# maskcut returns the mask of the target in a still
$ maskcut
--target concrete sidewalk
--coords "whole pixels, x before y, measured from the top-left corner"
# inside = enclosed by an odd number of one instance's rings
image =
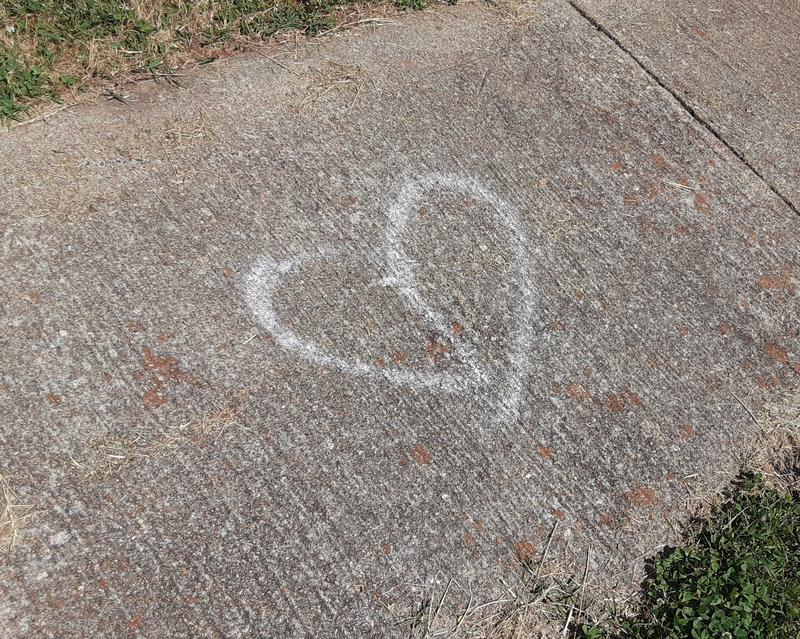
[[[796,138],[784,133],[800,102],[793,87],[794,111],[749,109],[726,87],[763,78],[758,38],[702,48],[704,55],[743,60],[743,72],[680,74],[686,39],[660,36],[662,14],[630,40],[607,6],[545,1],[525,21],[473,2],[400,17],[396,23],[215,64],[177,88],[144,83],[132,89],[127,103],[86,104],[1,137],[2,273],[0,472],[36,511],[0,565],[0,628],[4,637],[407,637],[387,611],[407,609],[412,593],[440,591],[451,578],[484,599],[515,570],[515,555],[539,559],[557,520],[549,560],[580,571],[589,547],[591,582],[624,589],[635,585],[643,558],[659,550],[685,512],[687,496],[718,486],[732,473],[751,426],[747,412],[797,392],[800,375],[800,232]],[[680,91],[711,92],[711,78],[730,116],[712,117]],[[799,74],[796,55],[778,73],[789,79]],[[800,26],[796,11],[775,29],[790,32]],[[754,12],[747,18],[766,31],[772,19]],[[451,598],[451,619],[465,602]]]

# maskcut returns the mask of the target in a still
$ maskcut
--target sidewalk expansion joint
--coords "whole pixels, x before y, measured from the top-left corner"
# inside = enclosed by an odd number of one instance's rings
[[[789,198],[779,191],[777,187],[770,183],[762,173],[752,164],[748,160],[744,154],[725,139],[721,133],[705,119],[675,90],[668,85],[613,34],[577,4],[575,0],[566,0],[570,6],[596,29],[612,41],[617,47],[628,55],[650,78],[671,95],[692,118],[712,135],[742,162],[753,174],[791,209],[796,215],[800,216],[800,210]]]

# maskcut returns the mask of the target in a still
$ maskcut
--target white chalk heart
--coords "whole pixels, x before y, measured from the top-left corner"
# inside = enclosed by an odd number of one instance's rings
[[[527,248],[527,240],[516,211],[503,200],[484,188],[475,179],[443,174],[430,174],[407,181],[389,210],[384,243],[380,250],[321,247],[280,262],[266,256],[258,260],[245,277],[245,299],[257,321],[269,332],[280,346],[315,364],[332,368],[348,374],[384,380],[394,385],[458,394],[474,393],[481,388],[495,387],[497,394],[495,410],[506,418],[513,419],[517,414],[523,393],[525,365],[531,346],[530,327],[535,313],[535,293],[533,289],[533,271]],[[458,192],[488,205],[507,229],[512,241],[518,277],[519,300],[516,325],[513,329],[504,373],[498,378],[482,369],[476,355],[458,352],[458,342],[451,326],[421,297],[413,269],[413,263],[405,251],[405,236],[410,213],[426,194],[435,191]],[[273,294],[283,276],[305,263],[332,258],[347,260],[383,260],[388,276],[379,283],[398,289],[412,309],[425,317],[438,332],[452,337],[454,352],[470,369],[464,373],[416,371],[373,365],[357,359],[332,355],[304,339],[281,322],[274,307]]]

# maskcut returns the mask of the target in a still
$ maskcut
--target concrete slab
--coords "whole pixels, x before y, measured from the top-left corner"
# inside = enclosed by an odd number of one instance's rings
[[[639,0],[632,2],[616,2],[612,0],[578,0],[574,3],[612,35],[716,132],[799,211],[800,204],[800,40],[797,36],[800,25],[800,4],[791,2],[748,2],[741,0],[721,3],[713,0],[669,2],[661,0]]]
[[[731,472],[749,419],[736,397],[751,406],[797,389],[800,374],[799,219],[770,189],[631,60],[566,3],[544,2],[532,22],[508,24],[493,10],[472,3],[404,17],[397,26],[226,62],[190,79],[185,89],[142,84],[128,101],[82,106],[1,138],[3,214],[0,472],[11,478],[20,500],[40,510],[0,567],[0,621],[4,637],[155,636],[386,637],[406,631],[393,626],[385,607],[403,604],[408,585],[426,588],[455,577],[481,598],[513,568],[515,554],[539,556],[555,522],[560,521],[550,556],[583,562],[591,544],[591,579],[613,585],[632,560],[662,545],[687,496]]]

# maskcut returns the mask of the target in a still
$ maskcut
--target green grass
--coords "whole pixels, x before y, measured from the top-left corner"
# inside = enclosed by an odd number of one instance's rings
[[[115,83],[127,77],[144,76],[173,79],[178,68],[211,62],[222,55],[260,43],[283,31],[293,30],[314,36],[335,26],[340,8],[354,0],[1,0],[0,5],[0,123],[23,119],[31,107],[82,90],[102,88],[109,94]],[[399,9],[422,9],[430,0],[393,0]]]
[[[699,524],[688,545],[663,552],[654,560],[639,614],[633,618],[613,618],[601,626],[583,625],[576,634],[581,638],[680,639],[800,639],[800,492],[795,490],[784,495],[764,485],[761,476],[750,473],[743,475],[732,495],[723,503],[715,508],[708,519]]]

